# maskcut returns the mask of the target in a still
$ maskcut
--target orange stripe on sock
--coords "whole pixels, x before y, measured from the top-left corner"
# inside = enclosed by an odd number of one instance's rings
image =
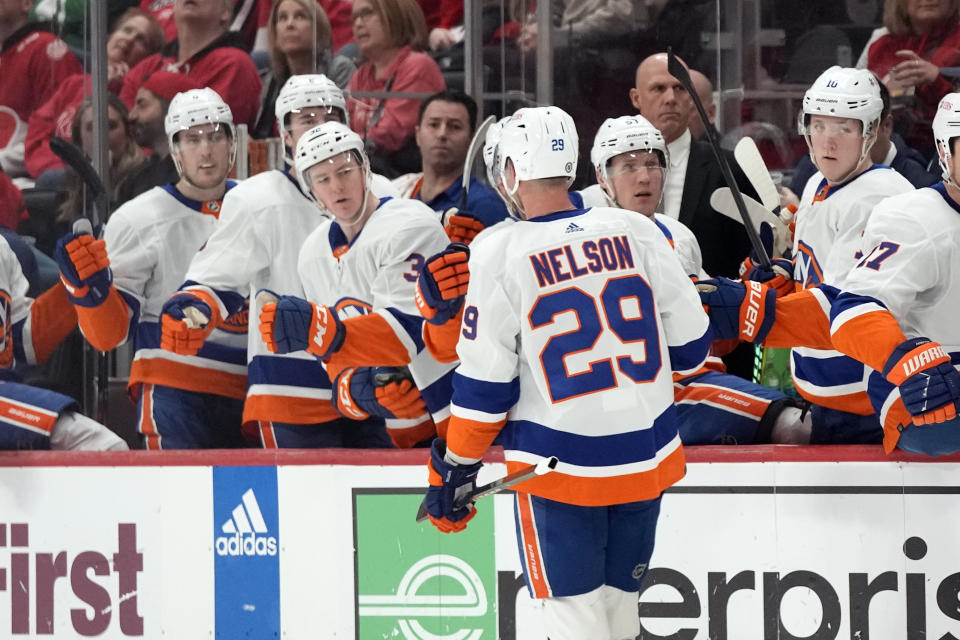
[[[140,421],[140,433],[144,436],[145,440],[146,448],[150,450],[158,450],[162,449],[160,437],[152,416],[152,400],[153,384],[144,384],[141,389],[142,397]]]
[[[272,422],[266,421],[258,421],[261,445],[266,449],[278,449],[278,447]]]
[[[532,510],[532,501],[530,495],[518,493],[516,497],[520,522],[520,528],[522,533],[523,559],[534,597],[539,599],[552,597],[545,576],[541,552]]]
[[[692,402],[699,402],[703,401],[729,408],[751,415],[758,420],[762,418],[770,404],[768,400],[744,394],[732,389],[704,386],[691,386],[675,388],[675,402],[687,401]]]

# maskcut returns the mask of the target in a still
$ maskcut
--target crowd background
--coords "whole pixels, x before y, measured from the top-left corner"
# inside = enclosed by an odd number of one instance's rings
[[[70,140],[91,157],[96,138],[108,147],[108,167],[97,167],[108,188],[103,216],[135,196],[177,177],[163,131],[163,115],[177,91],[212,86],[232,108],[235,123],[246,125],[247,140],[236,171],[239,178],[282,165],[282,144],[278,147],[273,105],[280,87],[291,74],[324,73],[346,91],[350,126],[363,137],[375,171],[391,178],[421,169],[421,156],[414,135],[421,99],[441,89],[459,89],[477,99],[481,118],[512,113],[517,107],[556,104],[574,116],[579,132],[581,159],[575,190],[595,182],[587,159],[595,132],[605,118],[637,113],[638,64],[651,54],[671,48],[696,72],[697,89],[728,149],[744,135],[753,136],[778,183],[791,188],[793,175],[809,175],[806,146],[795,123],[804,90],[830,65],[867,67],[878,75],[890,93],[889,139],[902,160],[908,156],[930,182],[937,180],[938,169],[929,125],[939,97],[955,88],[960,69],[960,6],[957,0],[867,0],[787,2],[772,0],[486,0],[469,3],[447,0],[107,0],[101,4],[77,0],[0,0],[0,225],[25,237],[38,263],[31,284],[41,290],[57,279],[48,257],[57,238],[93,205],[79,178],[49,149],[54,135]],[[77,338],[30,380],[78,397],[92,374],[62,366],[74,359],[83,342]],[[662,131],[669,117],[683,118],[695,140],[705,133],[689,103],[667,101],[662,122],[645,113]],[[113,354],[110,370],[120,397],[129,354]],[[91,67],[97,50],[105,51],[106,85],[94,88]],[[125,421],[126,402],[112,401],[108,425]],[[104,34],[94,29],[90,10],[105,10],[109,29]],[[743,249],[731,246],[729,262],[740,264]],[[96,113],[90,92],[102,94],[102,113]]]

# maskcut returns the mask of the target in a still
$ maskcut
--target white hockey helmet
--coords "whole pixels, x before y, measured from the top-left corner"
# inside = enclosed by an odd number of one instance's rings
[[[842,183],[849,179],[867,156],[876,139],[875,134],[879,127],[883,104],[877,79],[872,72],[866,69],[846,68],[835,65],[823,73],[804,94],[802,111],[798,114],[798,131],[804,137],[810,151],[811,160],[816,164],[810,137],[810,115],[820,115],[859,120],[862,125],[862,142],[859,160],[849,173],[837,182]]]
[[[953,153],[951,142],[954,138],[960,137],[960,93],[948,93],[940,100],[937,111],[933,119],[932,128],[937,149],[944,182],[958,186],[952,173],[951,161]]]
[[[193,89],[176,94],[170,103],[164,123],[170,146],[174,143],[173,139],[176,134],[193,126],[203,124],[224,124],[229,130],[235,140],[235,131],[231,109],[213,89],[206,87],[199,89]]]
[[[298,142],[295,157],[295,169],[298,180],[305,193],[310,194],[310,186],[306,174],[309,169],[322,161],[330,159],[345,152],[355,151],[359,161],[366,172],[366,179],[369,187],[371,176],[368,159],[364,150],[364,143],[360,136],[343,123],[330,121],[317,126],[302,135]]]
[[[285,126],[286,116],[292,112],[301,110],[307,107],[318,107],[327,110],[337,108],[342,112],[345,123],[349,125],[349,118],[345,100],[342,90],[332,81],[323,74],[305,74],[291,76],[282,87],[275,102],[275,112],[278,130],[282,132]]]
[[[810,115],[822,115],[859,120],[862,124],[862,134],[865,138],[871,135],[877,128],[883,107],[878,82],[873,73],[867,69],[845,68],[835,65],[821,74],[804,95],[802,110],[798,124],[800,135],[806,135]]]
[[[659,157],[662,174],[661,180],[665,180],[669,165],[669,153],[667,145],[660,131],[641,115],[609,118],[602,123],[595,137],[591,152],[591,161],[597,172],[606,182],[608,178],[607,169],[609,161],[619,155],[633,151],[655,152]],[[616,203],[614,194],[604,189],[611,202]]]
[[[578,137],[574,121],[565,111],[556,106],[519,108],[503,127],[499,141],[496,166],[502,177],[508,164],[512,164],[516,178],[512,185],[503,185],[512,207],[508,207],[513,216],[522,209],[515,195],[521,181],[563,177],[570,183],[575,179],[578,157]]]
[[[222,125],[229,131],[232,145],[230,160],[230,167],[235,163],[237,143],[237,137],[231,110],[218,93],[209,87],[194,89],[176,94],[171,101],[164,121],[165,129],[170,149],[174,149],[174,139],[177,134],[193,126],[205,124]],[[178,171],[182,173],[179,162],[175,156],[173,158]]]
[[[488,182],[490,187],[496,189],[497,182],[499,175],[497,164],[496,155],[503,128],[509,118],[509,115],[499,120],[488,127],[486,132],[483,150],[483,156]]]

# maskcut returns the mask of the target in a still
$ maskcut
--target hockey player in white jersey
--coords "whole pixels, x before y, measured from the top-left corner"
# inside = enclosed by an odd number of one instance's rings
[[[36,364],[44,361],[75,325],[76,320],[63,286],[58,284],[34,300],[27,296],[28,284],[15,254],[5,239],[0,238],[0,450],[46,449],[61,450],[127,450],[126,443],[106,427],[80,413],[76,401],[66,395],[20,383],[12,367],[16,364]]]
[[[686,445],[719,444],[784,443],[806,443],[809,437],[809,428],[801,423],[801,411],[792,400],[780,392],[728,374],[720,358],[711,357],[703,369],[687,376],[674,375],[675,396],[680,437]],[[708,277],[703,270],[699,245],[693,233],[682,223],[673,218],[656,212],[662,201],[662,191],[669,165],[669,151],[661,133],[642,116],[625,116],[606,120],[600,127],[594,141],[591,156],[599,187],[606,202],[602,206],[614,206],[645,215],[657,225],[676,252],[686,274],[700,278]]]
[[[417,276],[424,259],[447,246],[447,237],[434,211],[420,201],[377,197],[370,189],[370,169],[360,136],[340,123],[326,123],[304,134],[297,147],[296,168],[303,187],[310,190],[321,208],[331,216],[312,232],[301,248],[298,269],[306,297],[284,296],[261,311],[261,330],[272,351],[282,352],[292,345],[305,345],[308,352],[327,359],[327,373],[334,382],[334,403],[342,415],[352,419],[385,418],[390,437],[397,446],[409,447],[434,436],[434,420],[442,430],[448,417],[453,365],[440,365],[424,350],[421,321],[414,299]],[[326,351],[309,337],[323,318],[341,328],[336,346]],[[401,367],[409,365],[410,376],[384,370],[379,367]],[[378,374],[387,377],[385,385],[377,382]],[[361,426],[346,426],[355,433]]]
[[[63,281],[67,284],[85,337],[94,348],[107,352],[131,339],[136,347],[127,390],[138,405],[137,430],[146,449],[223,448],[245,446],[241,431],[241,415],[246,386],[246,309],[240,309],[219,325],[199,352],[182,358],[161,348],[160,317],[162,306],[183,281],[189,262],[214,230],[224,196],[237,185],[227,178],[236,157],[236,133],[229,107],[213,89],[205,88],[178,93],[171,102],[164,123],[173,159],[180,177],[177,182],[154,188],[122,205],[108,220],[101,240],[87,234],[69,233],[59,240],[55,253]]]
[[[830,304],[820,285],[838,283],[860,260],[860,239],[874,206],[886,198],[914,190],[910,183],[889,167],[872,164],[869,153],[875,138],[883,105],[875,76],[869,71],[834,66],[823,73],[806,92],[798,125],[806,140],[818,172],[806,184],[796,216],[796,227],[793,244],[795,293],[789,293],[773,302],[768,296],[767,284],[782,294],[794,287],[783,276],[752,270],[741,284],[722,279],[699,284],[704,288],[719,285],[715,290],[703,292],[718,339],[741,337],[769,347],[792,347],[791,367],[796,388],[812,404],[813,443],[879,443],[883,431],[867,395],[868,368],[831,348],[827,319],[822,312]],[[766,322],[747,331],[741,322],[740,303],[755,303],[762,297]]]
[[[162,313],[163,348],[178,354],[193,355],[225,318],[243,309],[248,299],[251,322],[247,345],[248,379],[243,415],[244,433],[269,448],[326,446],[328,441],[323,429],[314,428],[340,419],[331,402],[330,386],[320,362],[303,350],[282,355],[270,353],[262,342],[255,322],[260,312],[255,295],[263,287],[283,294],[304,295],[297,271],[297,258],[303,241],[325,218],[299,185],[292,164],[285,170],[272,170],[251,177],[226,194],[216,229],[190,264],[180,291],[165,303]],[[346,112],[342,92],[324,75],[293,75],[280,91],[275,109],[289,164],[299,138],[316,125],[328,121],[345,122]],[[206,323],[188,319],[199,311]]]
[[[637,596],[651,554],[662,491],[684,476],[684,455],[677,431],[671,370],[694,371],[704,363],[712,336],[695,292],[660,230],[648,218],[612,208],[575,209],[567,193],[576,171],[578,139],[571,117],[556,107],[520,109],[504,127],[498,155],[510,211],[522,220],[499,228],[471,246],[471,282],[467,293],[448,439],[433,442],[426,505],[432,521],[442,531],[461,531],[475,512],[473,506],[453,510],[453,496],[474,484],[485,451],[497,435],[503,445],[509,470],[553,454],[561,461],[554,472],[517,486],[516,505],[518,540],[528,589],[541,603],[545,629],[552,640],[627,640],[639,635]]]
[[[957,301],[960,297],[960,285],[954,275],[960,268],[960,188],[957,180],[960,172],[960,93],[950,93],[941,100],[932,125],[944,181],[932,186],[886,199],[875,207],[866,225],[861,244],[861,260],[837,285],[843,292],[835,296],[830,311],[832,341],[837,349],[874,369],[869,382],[870,399],[883,424],[885,449],[890,452],[895,446],[910,452],[937,455],[960,452],[960,419],[956,418],[960,399],[960,377],[955,368],[960,362],[960,325],[957,321]]]

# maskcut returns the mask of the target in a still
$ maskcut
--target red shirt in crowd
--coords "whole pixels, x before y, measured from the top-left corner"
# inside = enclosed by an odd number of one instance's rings
[[[372,141],[378,148],[391,152],[399,150],[407,139],[413,135],[418,119],[418,114],[421,98],[349,98],[348,105],[351,128],[363,137]],[[425,54],[413,51],[409,46],[400,50],[381,79],[376,78],[373,65],[369,62],[361,65],[351,79],[347,89],[351,92],[371,92],[378,91],[432,93],[446,89],[445,81],[436,62]],[[380,114],[375,122],[371,122],[379,110]],[[383,110],[378,108],[383,101]]]
[[[253,125],[259,108],[259,98],[263,83],[248,53],[234,44],[239,40],[237,34],[226,33],[188,60],[178,64],[174,42],[166,48],[164,52],[148,56],[127,73],[119,97],[132,109],[137,91],[149,74],[159,70],[164,70],[183,73],[202,86],[214,89],[230,107],[236,124]]]
[[[67,77],[81,72],[80,63],[67,47],[66,43],[53,34],[40,29],[35,25],[27,25],[10,36],[0,46],[0,117],[0,168],[11,178],[25,177],[27,173],[24,161],[24,144],[27,132],[27,124],[31,114],[48,100],[58,87]]]

